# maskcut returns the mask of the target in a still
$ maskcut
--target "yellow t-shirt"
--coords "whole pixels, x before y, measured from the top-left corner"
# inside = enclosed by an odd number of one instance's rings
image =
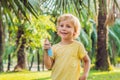
[[[63,45],[59,44],[59,43],[52,46],[53,55],[52,57],[55,62],[54,63],[52,70],[52,74],[51,77],[52,75],[52,80],[78,80],[80,76],[80,60],[82,60],[82,59],[87,53],[82,43],[78,42],[79,41],[75,41],[72,43],[67,45]]]

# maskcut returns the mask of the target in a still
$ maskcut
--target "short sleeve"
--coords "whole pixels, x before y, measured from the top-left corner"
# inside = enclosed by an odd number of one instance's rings
[[[87,53],[87,51],[86,51],[84,46],[81,42],[78,49],[78,55],[81,60]]]

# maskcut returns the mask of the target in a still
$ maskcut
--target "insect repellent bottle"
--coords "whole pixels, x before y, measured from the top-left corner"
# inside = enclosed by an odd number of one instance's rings
[[[52,57],[52,49],[50,49],[52,48],[48,49],[48,56]]]
[[[52,57],[53,53],[52,55],[52,49],[50,47],[48,50],[48,56]],[[50,43],[48,39],[46,39],[46,44],[50,44]]]

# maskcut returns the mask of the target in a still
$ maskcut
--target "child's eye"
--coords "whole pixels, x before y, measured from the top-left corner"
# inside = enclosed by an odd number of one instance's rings
[[[71,28],[71,26],[67,25],[67,28]]]
[[[63,25],[60,25],[60,27],[63,27]]]

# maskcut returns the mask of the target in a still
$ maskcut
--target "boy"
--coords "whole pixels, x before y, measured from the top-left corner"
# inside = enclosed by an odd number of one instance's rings
[[[77,38],[79,36],[80,32],[80,25],[79,21],[76,17],[71,14],[64,14],[58,18],[57,21],[57,34],[60,36],[61,40],[60,42],[52,46],[52,52],[52,56],[48,56],[48,49],[50,49],[51,47],[51,45],[48,40],[45,41],[44,46],[44,51],[45,49],[44,56],[44,62],[47,69],[52,69],[52,80],[86,80],[87,78],[90,67],[90,60],[84,47],[82,43],[75,40],[75,38]],[[80,63],[81,59],[84,63],[84,71],[82,76],[80,78]]]

